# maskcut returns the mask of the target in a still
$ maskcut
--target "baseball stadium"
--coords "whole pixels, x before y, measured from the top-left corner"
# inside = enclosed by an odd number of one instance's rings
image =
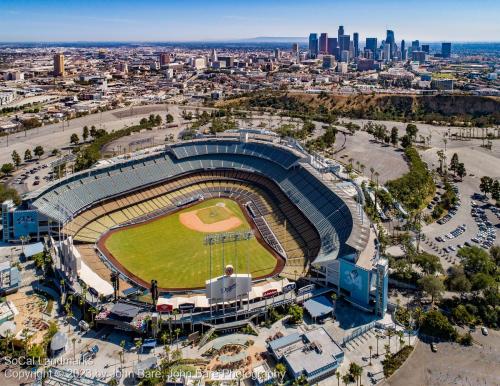
[[[285,285],[301,280],[335,290],[351,303],[366,311],[382,315],[386,310],[387,287],[387,261],[378,254],[376,232],[364,214],[362,192],[354,182],[340,176],[338,166],[306,151],[297,142],[268,135],[259,135],[250,130],[181,142],[130,156],[104,160],[92,169],[70,175],[26,196],[20,206],[10,208],[4,219],[4,239],[14,240],[25,234],[37,239],[47,234],[56,240],[61,270],[71,284],[82,283],[100,297],[112,296],[111,273],[118,272],[120,296],[137,289],[147,290],[152,280],[156,281],[161,294],[168,294],[166,302],[174,307],[192,297],[203,298],[193,301],[200,310],[208,303],[203,291],[213,277],[223,276],[227,265],[234,267],[235,274],[250,275],[252,289],[247,301],[260,298],[270,290],[284,293]],[[33,213],[35,224],[18,224],[16,213]]]

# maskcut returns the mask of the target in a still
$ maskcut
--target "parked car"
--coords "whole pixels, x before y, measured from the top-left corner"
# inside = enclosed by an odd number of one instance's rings
[[[481,331],[484,336],[488,336],[489,333],[487,328],[483,326],[482,328],[481,326]]]
[[[431,344],[431,351],[433,352],[437,352],[437,344],[433,342]]]

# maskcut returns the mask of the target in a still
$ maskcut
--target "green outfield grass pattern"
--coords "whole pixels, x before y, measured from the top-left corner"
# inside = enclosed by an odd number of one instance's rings
[[[204,287],[206,280],[210,278],[209,247],[203,244],[206,233],[190,230],[180,223],[179,214],[186,212],[213,207],[220,202],[225,204],[224,212],[238,217],[243,223],[236,230],[247,230],[251,228],[237,203],[228,199],[210,199],[171,215],[166,216],[142,225],[123,229],[111,234],[105,241],[105,246],[118,262],[122,264],[128,271],[147,282],[153,279],[157,280],[160,288],[191,288]],[[266,248],[254,239],[239,242],[236,255],[234,243],[225,244],[225,265],[231,264],[241,273],[247,272],[247,256],[252,277],[258,277],[267,275],[273,272],[277,264],[277,260]],[[223,275],[222,252],[222,245],[214,245],[213,250],[212,277]],[[210,208],[206,214],[210,216]]]

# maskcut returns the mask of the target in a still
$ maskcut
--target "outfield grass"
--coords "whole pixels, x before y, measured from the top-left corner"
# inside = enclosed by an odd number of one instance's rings
[[[201,220],[204,224],[211,224],[228,219],[234,216],[233,212],[225,207],[220,207],[215,205],[210,207],[199,209],[196,214]]]
[[[242,221],[242,225],[235,230],[249,230],[250,226],[237,203],[228,199],[211,199],[186,209],[143,225],[118,231],[110,235],[105,241],[105,246],[122,265],[132,273],[147,282],[153,279],[158,280],[158,285],[163,288],[185,288],[204,287],[206,280],[210,278],[209,249],[204,243],[204,238],[206,234],[188,229],[180,223],[178,214],[194,210],[207,208],[219,202],[223,202],[230,211]],[[238,242],[237,257],[235,259],[235,248],[233,243],[225,245],[225,265],[231,264],[236,268],[236,272],[247,272],[247,255],[251,274],[255,277],[271,274],[277,263],[276,258],[255,239]],[[222,257],[222,245],[214,245],[213,250],[212,277],[218,276],[223,273]]]

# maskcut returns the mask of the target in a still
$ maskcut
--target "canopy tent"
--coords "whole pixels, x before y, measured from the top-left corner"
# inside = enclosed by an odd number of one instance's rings
[[[114,293],[113,286],[98,275],[91,269],[82,261],[81,266],[79,273],[79,278],[89,287],[93,288],[98,294],[106,297],[111,295]]]
[[[316,318],[325,316],[331,314],[333,310],[332,302],[323,296],[319,296],[308,300],[304,303],[304,307],[308,312],[312,318]]]
[[[115,304],[111,310],[111,313],[119,317],[131,318],[131,319],[135,317],[140,311],[140,308],[133,305],[128,304],[119,302]]]
[[[51,351],[54,352],[64,349],[68,343],[68,339],[67,335],[63,332],[59,331],[53,336],[51,340],[50,347]]]
[[[17,327],[15,322],[13,321],[8,321],[0,325],[0,336],[3,338],[7,337],[7,336],[9,333],[13,335],[15,335],[17,330]]]
[[[33,256],[44,251],[44,246],[42,242],[37,242],[37,243],[26,245],[24,248],[24,256],[28,258]]]

